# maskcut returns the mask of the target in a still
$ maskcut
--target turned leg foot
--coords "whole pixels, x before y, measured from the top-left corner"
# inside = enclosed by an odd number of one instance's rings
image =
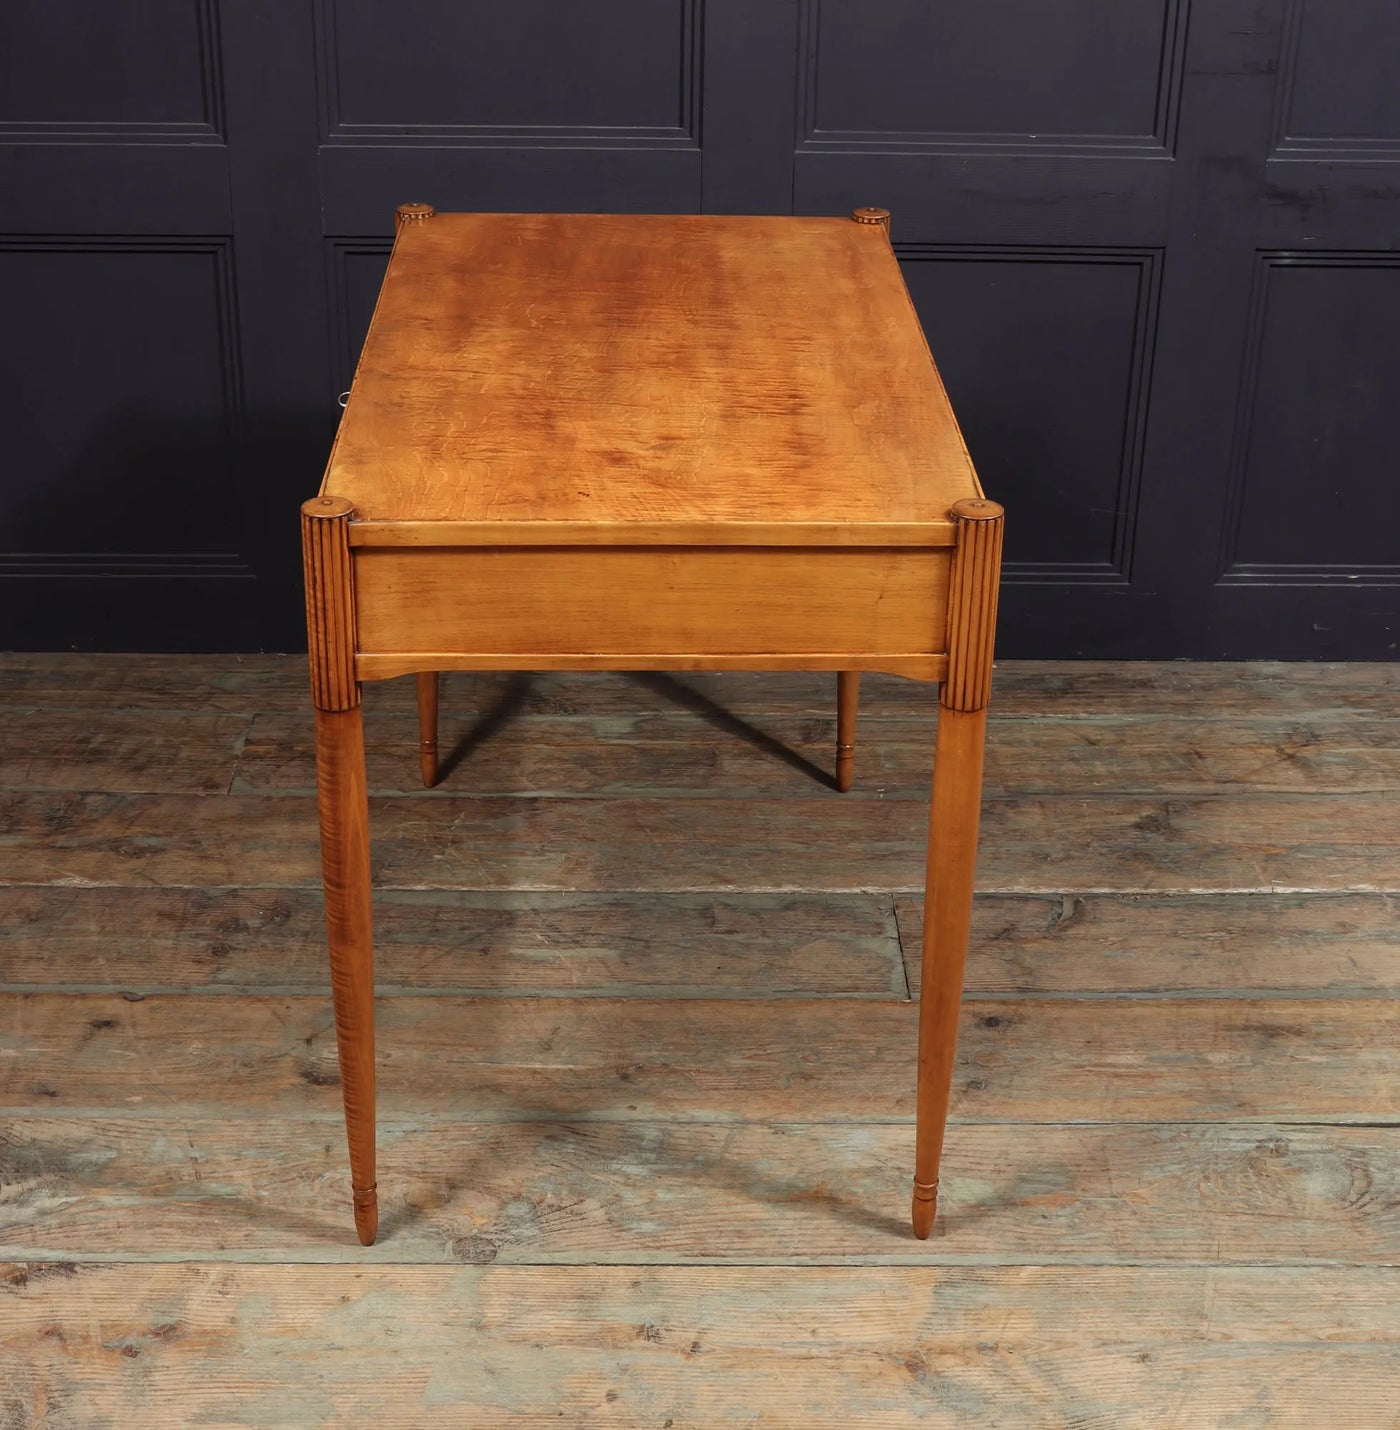
[[[420,769],[423,783],[426,788],[434,787],[438,779],[438,730],[439,674],[435,672],[421,672],[416,676],[419,735]]]
[[[836,777],[837,789],[841,792],[848,792],[852,786],[856,720],[859,696],[860,672],[843,671],[838,673],[838,715]]]
[[[353,1193],[354,1219],[358,1238],[361,1244],[367,1246],[374,1244],[377,1236],[378,1222],[377,1189],[372,1186],[366,1189],[354,1188]]]
[[[936,1214],[937,1190],[937,1182],[926,1184],[915,1180],[912,1203],[912,1222],[915,1235],[922,1240],[928,1238],[932,1230]]]

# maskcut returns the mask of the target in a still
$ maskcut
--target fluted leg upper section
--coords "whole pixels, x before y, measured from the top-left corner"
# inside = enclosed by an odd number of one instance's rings
[[[347,536],[353,506],[343,498],[324,496],[307,501],[301,509],[310,677],[314,707],[324,711],[343,711],[360,705],[360,689],[354,675],[355,631],[352,560]]]
[[[958,523],[957,544],[952,565],[948,612],[949,672],[940,692],[941,705],[951,710],[974,711],[986,708],[990,694],[1004,522],[1003,508],[995,502],[981,498],[958,501],[951,510]]]

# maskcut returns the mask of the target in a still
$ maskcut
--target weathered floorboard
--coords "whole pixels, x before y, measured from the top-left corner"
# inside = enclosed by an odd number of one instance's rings
[[[915,1005],[902,1001],[468,998],[401,996],[379,1001],[379,1104],[385,1117],[650,1119],[667,1117],[744,1121],[886,1121],[912,1116]],[[1400,1072],[1399,1006],[1387,999],[1027,1000],[1019,1005],[974,999],[965,1001],[953,1087],[953,1116],[968,1121],[1278,1121],[1389,1122],[1398,1119],[1393,1092]],[[338,1118],[340,1105],[331,1009],[324,997],[161,995],[131,1001],[114,995],[17,993],[0,1000],[0,1108],[5,1114],[107,1109],[173,1119],[206,1114],[253,1118],[315,1112]]]
[[[610,717],[518,716],[479,735],[486,722],[450,713],[440,719],[441,781],[433,790],[413,789],[418,751],[417,723],[407,717],[382,717],[365,722],[368,787],[376,793],[409,793],[435,801],[453,793],[518,795],[538,798],[590,796],[672,798],[688,796],[814,798],[832,794],[836,719],[736,721],[744,733],[683,712]],[[290,716],[258,717],[240,759],[234,790],[239,793],[287,793],[315,789],[315,751],[308,721]],[[892,721],[907,738],[871,739],[867,787],[857,797],[877,797],[884,785],[926,795],[931,776],[935,717],[925,721]]]
[[[382,797],[370,801],[376,884],[411,888],[604,890],[911,891],[922,888],[927,805],[915,800],[848,801],[833,793],[828,801],[587,799],[529,800],[507,797]],[[988,892],[1400,890],[1400,794],[1350,795],[1248,795],[1171,799],[1124,797],[992,799],[983,811],[977,887]],[[319,879],[314,802],[309,795],[280,798],[80,793],[5,793],[0,796],[0,880],[13,884],[314,887]]]
[[[433,792],[416,789],[417,727],[409,715],[370,719],[366,745],[371,789],[441,798],[443,793],[647,797],[819,797],[830,792],[835,718],[735,716],[720,725],[683,711],[626,716],[515,715],[496,725],[479,717],[450,715],[441,721],[446,783]],[[1400,722],[1330,716],[1308,721],[1193,721],[1133,716],[1117,720],[993,720],[988,728],[986,795],[1099,793],[1194,794],[1246,789],[1258,793],[1374,791],[1400,789]],[[140,709],[107,712],[27,710],[0,721],[0,786],[7,789],[210,794],[300,792],[314,790],[315,762],[310,716],[168,714]],[[849,798],[924,798],[929,787],[936,720],[931,709],[926,718],[864,718],[861,777]]]
[[[1203,991],[1236,995],[1273,991],[1354,996],[1374,992],[1400,993],[1400,911],[1390,895],[1252,894],[1228,895],[1101,895],[1049,897],[981,895],[975,902],[967,981],[969,991],[1016,993],[1114,993]],[[922,899],[896,898],[895,907],[910,988],[917,995],[921,980]]]
[[[676,797],[691,795],[818,797],[830,790],[836,719],[754,716],[717,723],[688,712],[601,717],[516,715],[496,723],[452,713],[440,722],[446,784],[424,797],[443,793]],[[992,720],[989,724],[984,789],[988,798],[1013,794],[1065,795],[1106,793],[1195,794],[1244,789],[1257,793],[1400,790],[1400,721],[1329,715],[1309,720],[1196,720],[1132,715],[1113,720]],[[932,705],[924,718],[862,716],[860,774],[847,798],[924,798],[929,790],[936,719]],[[239,760],[236,793],[277,793],[315,788],[314,741],[309,717],[258,715]],[[416,721],[405,715],[370,719],[365,732],[369,786],[378,793],[413,792],[419,738]]]
[[[783,993],[889,997],[907,993],[891,898],[878,894],[804,894],[654,895],[384,890],[374,899],[376,986],[381,996],[404,990],[542,992],[620,996],[770,996]],[[172,989],[329,991],[323,907],[320,892],[302,889],[230,890],[74,888],[57,897],[51,887],[0,887],[0,986],[80,987],[152,992]]]
[[[409,990],[769,997],[786,992],[885,997],[903,990],[900,942],[917,988],[922,905],[913,899],[869,894],[601,894],[382,890],[375,901],[377,987],[383,995]],[[976,901],[966,986],[971,993],[1302,992],[1351,996],[1400,993],[1400,922],[1393,898],[1383,895],[986,895]],[[321,897],[315,890],[78,888],[0,887],[0,986],[128,990],[329,991]]]
[[[1199,719],[1205,709],[1217,716],[1370,713],[1394,717],[1400,689],[1400,667],[1393,663],[1190,663],[1071,661],[1016,661],[997,666],[991,706],[999,717],[1042,718],[1177,714]],[[139,708],[245,712],[304,711],[309,697],[305,656],[131,655],[75,658],[72,654],[0,653],[0,694],[5,705],[68,709]],[[444,677],[443,709],[474,713],[505,707],[544,713],[626,713],[683,708],[697,696],[735,712],[831,716],[836,695],[830,674],[724,672],[672,674],[449,674]],[[925,712],[932,702],[931,686],[874,674],[862,684],[862,717]],[[415,695],[411,678],[366,685],[367,713],[412,712]]]
[[[1400,666],[1011,664],[996,672],[979,885],[938,1236],[920,1244],[907,1231],[919,906],[935,689],[868,675],[854,793],[830,791],[836,684],[830,675],[447,675],[442,684],[445,743],[469,745],[441,791],[417,793],[412,679],[367,687],[378,919],[383,1237],[369,1250],[354,1245],[321,921],[304,658],[0,656],[0,1256],[32,1263],[0,1271],[0,1424],[827,1426],[1400,1426],[1400,1114],[1396,1114],[1400,859]]]
[[[428,1267],[70,1266],[26,1264],[0,1271],[0,1413],[9,1424],[148,1424],[154,1407],[174,1424],[514,1426],[550,1422],[615,1426],[936,1427],[1142,1426],[1393,1427],[1400,1362],[1397,1301],[1387,1272],[1238,1268],[608,1268]]]
[[[156,711],[62,712],[42,711],[9,711],[0,722],[0,789],[91,790],[118,792],[221,794],[229,790],[241,746],[254,721],[242,715],[168,715]]]
[[[380,1240],[356,1262],[722,1263],[1145,1262],[1400,1265],[1400,1128],[1240,1124],[1050,1125],[962,1124],[949,1139],[941,1175],[939,1232],[929,1243],[913,1239],[905,1220],[912,1128],[898,1125],[538,1122],[386,1121],[379,1128]],[[238,1120],[183,1117],[177,1125],[142,1117],[43,1117],[0,1122],[0,1259],[338,1261],[353,1251],[343,1214],[350,1185],[336,1128],[300,1117],[270,1118],[253,1133]]]

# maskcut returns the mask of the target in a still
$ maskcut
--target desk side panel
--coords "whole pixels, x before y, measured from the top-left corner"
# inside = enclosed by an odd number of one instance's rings
[[[939,679],[944,659],[951,552],[943,548],[507,548],[360,548],[355,553],[360,677],[374,679],[418,669],[485,668],[491,666],[724,666],[900,669],[909,674]]]

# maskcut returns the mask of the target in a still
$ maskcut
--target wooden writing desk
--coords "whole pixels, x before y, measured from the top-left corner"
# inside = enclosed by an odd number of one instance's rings
[[[442,214],[416,203],[400,207],[396,243],[320,494],[301,508],[328,939],[357,1231],[365,1245],[376,1237],[373,993],[369,843],[360,682],[417,673],[425,780],[436,779],[436,672],[469,669],[815,669],[839,671],[838,772],[849,785],[858,674],[864,668],[942,682],[932,802],[921,996],[913,1228],[923,1238],[933,1225],[971,904],[1002,533],[1002,508],[983,497],[888,242],[888,213],[865,209],[851,219]]]

